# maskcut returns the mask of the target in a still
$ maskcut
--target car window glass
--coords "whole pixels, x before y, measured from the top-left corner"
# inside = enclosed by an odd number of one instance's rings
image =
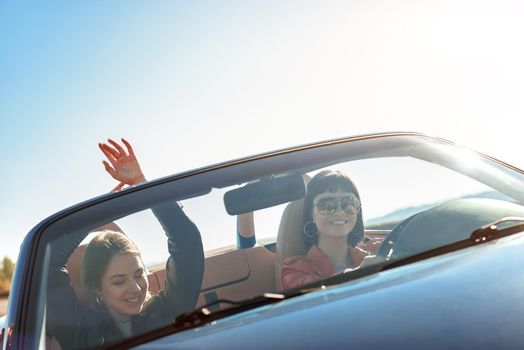
[[[390,221],[397,222],[401,219],[447,200],[456,199],[471,196],[484,196],[510,200],[510,198],[475,180],[441,166],[414,158],[405,157],[399,158],[387,158],[369,159],[338,164],[337,168],[348,174],[356,184],[360,193],[365,223],[369,225],[375,225],[380,222]]]
[[[237,301],[248,299],[267,292],[276,292],[282,289],[279,273],[282,251],[275,251],[275,245],[284,211],[291,203],[279,204],[254,212],[254,222],[257,245],[246,249],[238,249],[237,244],[237,217],[226,212],[223,196],[229,191],[240,188],[250,181],[261,180],[254,176],[234,185],[211,189],[208,194],[191,196],[180,201],[183,211],[198,228],[202,239],[205,261],[203,280],[195,294],[195,301],[191,309],[222,299]],[[426,211],[443,203],[466,198],[488,198],[506,202],[515,202],[511,198],[472,178],[431,162],[409,157],[381,157],[348,161],[310,164],[305,168],[290,169],[311,179],[325,169],[339,170],[348,175],[356,185],[360,194],[361,209],[366,231],[379,230],[376,237],[384,239],[395,226],[413,214]],[[170,284],[166,262],[169,257],[167,238],[159,219],[149,208],[117,218],[114,222],[141,250],[152,295],[157,295]],[[81,260],[77,260],[76,265],[68,263],[70,282],[49,278],[47,288],[47,336],[65,337],[78,331],[75,322],[79,322],[85,327],[103,328],[107,318],[97,316],[83,321],[81,313],[75,314],[80,318],[71,323],[72,308],[68,300],[76,297],[80,303],[76,309],[90,308],[92,305],[84,301],[79,293],[80,267]],[[146,331],[166,325],[167,319],[160,308],[151,316],[150,327],[142,328]],[[50,245],[47,249],[51,261],[64,253]],[[86,244],[100,233],[83,233],[81,243]],[[303,222],[295,222],[298,229],[296,242],[302,242]],[[212,311],[232,306],[232,304],[216,303],[208,307]],[[122,339],[131,334],[123,323],[119,326]],[[77,233],[69,232],[65,236],[61,236],[52,243],[59,243]],[[134,294],[126,294],[122,298],[131,305],[135,298]],[[450,236],[437,244],[445,244],[459,238]],[[87,339],[86,344],[99,344],[100,339]],[[175,199],[157,205],[177,205]],[[416,236],[407,236],[406,240],[417,240]],[[196,266],[183,266],[179,264],[180,268],[192,269]],[[423,243],[412,247],[424,247],[429,245]],[[414,250],[403,249],[406,255]],[[116,285],[126,278],[117,278]],[[105,339],[108,343],[119,339]],[[77,246],[73,244],[71,251]],[[75,294],[71,294],[71,286]],[[178,249],[177,245],[170,248]],[[303,250],[300,254],[308,253]]]

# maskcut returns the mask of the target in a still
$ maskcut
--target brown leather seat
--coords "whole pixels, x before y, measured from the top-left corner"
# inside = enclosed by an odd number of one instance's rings
[[[303,239],[303,211],[304,199],[302,199],[297,201],[291,202],[287,205],[282,215],[277,236],[276,246],[277,258],[275,268],[275,283],[277,290],[281,290],[281,270],[284,259],[293,256],[303,256],[307,254],[307,249]],[[307,185],[311,179],[308,175],[304,175],[304,180]]]
[[[277,257],[275,267],[275,284],[277,290],[281,290],[281,270],[284,259],[293,256],[302,256],[307,254],[307,249],[302,237],[303,209],[303,200],[298,200],[287,205],[282,215],[277,236],[276,249]]]
[[[277,256],[275,266],[275,284],[276,290],[282,290],[281,279],[281,270],[284,259],[293,256],[303,256],[307,254],[307,249],[302,237],[303,227],[303,211],[304,199],[288,203],[282,215],[277,235],[276,246],[276,250]],[[304,180],[307,185],[311,179],[308,175],[304,175]]]

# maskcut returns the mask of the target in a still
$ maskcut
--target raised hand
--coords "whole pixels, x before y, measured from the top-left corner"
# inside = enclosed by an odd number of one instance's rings
[[[106,171],[116,180],[120,183],[111,191],[117,191],[123,188],[124,185],[134,185],[146,181],[146,179],[140,167],[139,163],[129,142],[122,138],[121,140],[127,149],[127,151],[120,145],[112,139],[108,139],[108,143],[99,143],[99,147],[106,157],[108,161],[104,160],[102,161]]]

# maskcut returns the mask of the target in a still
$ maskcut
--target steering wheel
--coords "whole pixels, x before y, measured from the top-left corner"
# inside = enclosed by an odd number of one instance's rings
[[[421,213],[417,213],[408,217],[395,226],[391,232],[387,235],[382,244],[376,253],[376,256],[387,260],[391,250],[400,236],[405,227],[414,217]]]
[[[377,256],[389,260],[394,260],[419,253],[451,243],[469,238],[473,231],[482,226],[508,216],[524,216],[524,207],[514,203],[500,200],[481,198],[469,198],[448,201],[436,206],[408,217],[396,226],[386,238],[377,252]]]

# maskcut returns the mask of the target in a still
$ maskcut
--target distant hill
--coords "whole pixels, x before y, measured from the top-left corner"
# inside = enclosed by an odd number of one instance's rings
[[[412,215],[428,209],[444,202],[442,201],[413,207],[403,208],[392,212],[383,216],[369,219],[370,220],[365,220],[365,226],[369,229],[391,229],[404,219]],[[475,194],[454,198],[455,199],[478,198],[497,199],[511,201],[510,198],[496,191],[486,191]]]

